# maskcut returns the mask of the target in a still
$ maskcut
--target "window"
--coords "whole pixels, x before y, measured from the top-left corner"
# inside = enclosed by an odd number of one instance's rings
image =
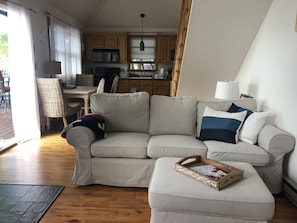
[[[143,39],[145,47],[144,51],[140,51],[140,46],[141,36],[130,36],[129,39],[130,52],[129,57],[129,70],[132,71],[155,71],[156,69],[155,57],[156,45],[156,37],[154,36],[147,36],[143,37]]]
[[[60,76],[66,84],[74,84],[75,82],[76,74],[81,73],[81,50],[80,31],[77,29],[51,16],[50,28],[51,46],[51,54],[52,60],[60,61],[61,63],[62,75]]]

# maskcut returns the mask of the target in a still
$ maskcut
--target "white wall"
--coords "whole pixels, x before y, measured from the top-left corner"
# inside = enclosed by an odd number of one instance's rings
[[[297,89],[296,85],[297,81],[297,32],[295,32],[297,0],[274,0],[270,9],[257,36],[254,41],[248,54],[240,70],[236,79],[240,82],[241,88],[244,92],[256,98],[261,108],[265,110],[273,111],[275,116],[274,121],[276,125],[292,134],[297,138]],[[295,148],[294,152],[289,156],[285,166],[285,175],[295,182],[297,187],[297,149]]]
[[[177,95],[182,96],[191,95],[203,100],[213,100],[216,82],[220,80],[239,80],[241,92],[253,96],[258,102],[259,110],[270,110],[274,115],[270,121],[291,134],[297,139],[297,104],[297,32],[295,31],[297,0],[220,0],[195,0],[193,2],[188,32]],[[297,148],[285,160],[285,175],[297,186]]]
[[[234,80],[238,72],[252,42],[271,4],[271,0],[219,0],[193,0],[185,49],[177,95],[182,96],[190,95],[195,96],[200,99],[213,99],[217,80]]]

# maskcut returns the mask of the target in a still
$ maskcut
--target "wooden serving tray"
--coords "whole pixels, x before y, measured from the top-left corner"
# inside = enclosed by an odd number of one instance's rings
[[[175,165],[175,169],[179,172],[192,178],[216,190],[220,190],[229,185],[243,178],[244,174],[244,171],[223,163],[213,160],[198,155],[196,156],[192,156],[184,158],[178,161]],[[213,167],[216,169],[211,169]]]

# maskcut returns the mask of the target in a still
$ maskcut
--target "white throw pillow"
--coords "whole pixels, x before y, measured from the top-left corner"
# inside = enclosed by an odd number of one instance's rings
[[[258,136],[261,130],[265,124],[266,120],[267,117],[269,113],[267,112],[254,112],[246,119],[240,131],[239,135],[239,139],[242,141],[252,144],[256,144],[257,142]]]

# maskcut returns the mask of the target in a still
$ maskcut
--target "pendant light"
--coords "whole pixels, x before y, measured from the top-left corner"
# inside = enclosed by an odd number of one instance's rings
[[[144,51],[145,47],[143,39],[143,19],[145,16],[146,15],[142,13],[140,14],[141,20],[141,36],[140,47],[140,51]]]

